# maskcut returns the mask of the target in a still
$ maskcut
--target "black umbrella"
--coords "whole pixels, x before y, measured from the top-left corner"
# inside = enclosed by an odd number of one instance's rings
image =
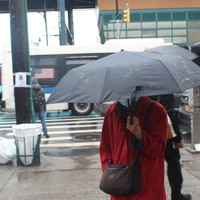
[[[136,96],[139,97],[183,92],[187,89],[200,85],[200,68],[193,62],[181,56],[164,55],[164,54],[147,53],[137,52],[121,51],[80,67],[74,69],[70,71],[62,78],[48,99],[47,103],[70,102],[81,102],[100,103],[124,99],[129,99]]]
[[[156,47],[152,48],[151,48],[145,51],[146,52],[150,52],[162,54],[169,55],[173,55],[182,56],[190,60],[192,60],[198,57],[196,54],[182,47],[180,47],[176,45],[163,45],[161,46]]]

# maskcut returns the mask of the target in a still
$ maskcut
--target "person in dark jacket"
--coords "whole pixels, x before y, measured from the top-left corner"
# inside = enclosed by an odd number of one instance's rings
[[[32,80],[32,89],[34,94],[34,91],[38,92],[38,93],[41,98],[41,105],[39,110],[35,110],[35,117],[37,120],[37,116],[38,116],[40,120],[42,125],[43,131],[45,137],[48,138],[50,137],[47,131],[45,119],[44,113],[46,112],[46,103],[44,90],[43,90],[38,82],[36,77],[32,77],[31,82]]]
[[[172,126],[176,135],[176,136],[167,140],[167,144],[165,154],[165,159],[168,165],[167,168],[167,173],[169,182],[171,189],[171,196],[172,200],[191,200],[192,198],[190,194],[182,194],[181,192],[183,180],[180,161],[180,155],[179,148],[182,148],[184,145],[182,138],[181,133],[178,126],[178,120],[176,112],[174,109],[175,105],[174,99],[174,94],[168,94],[166,95],[155,96],[151,98],[157,101],[162,105],[164,106],[172,123]]]

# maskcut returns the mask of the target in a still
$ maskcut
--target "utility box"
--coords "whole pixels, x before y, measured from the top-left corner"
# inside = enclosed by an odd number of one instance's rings
[[[13,130],[16,146],[16,150],[17,166],[32,166],[39,165],[40,163],[40,147],[41,135],[41,131],[42,129],[41,124],[19,124],[21,125],[17,125],[13,126]]]
[[[192,150],[193,148],[196,152],[200,152],[200,122],[199,124],[200,118],[200,87],[196,87],[194,88],[189,90],[189,105],[191,113],[191,138]]]

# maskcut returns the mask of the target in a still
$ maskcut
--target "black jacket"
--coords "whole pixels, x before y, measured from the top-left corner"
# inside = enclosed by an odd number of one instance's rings
[[[179,127],[178,128],[178,123],[177,114],[175,110],[174,94],[168,94],[164,95],[154,96],[150,97],[151,99],[156,101],[160,103],[160,104],[164,106],[171,120],[172,124],[173,127],[176,135],[177,136],[171,139],[168,140],[172,140],[170,141],[177,143],[181,141],[182,139],[181,133]]]

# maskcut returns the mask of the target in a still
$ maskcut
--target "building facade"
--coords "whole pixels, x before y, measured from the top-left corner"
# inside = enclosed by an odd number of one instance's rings
[[[163,38],[167,42],[171,42],[178,45],[193,44],[200,42],[200,0],[99,0],[98,5],[100,13],[100,17],[103,29],[105,40],[118,38],[122,39],[127,38]],[[122,23],[123,11],[127,3],[130,10],[130,23]],[[117,15],[116,7],[118,7],[118,19],[120,20],[119,27],[119,36],[117,36],[117,25],[116,20],[117,18],[116,13]]]

